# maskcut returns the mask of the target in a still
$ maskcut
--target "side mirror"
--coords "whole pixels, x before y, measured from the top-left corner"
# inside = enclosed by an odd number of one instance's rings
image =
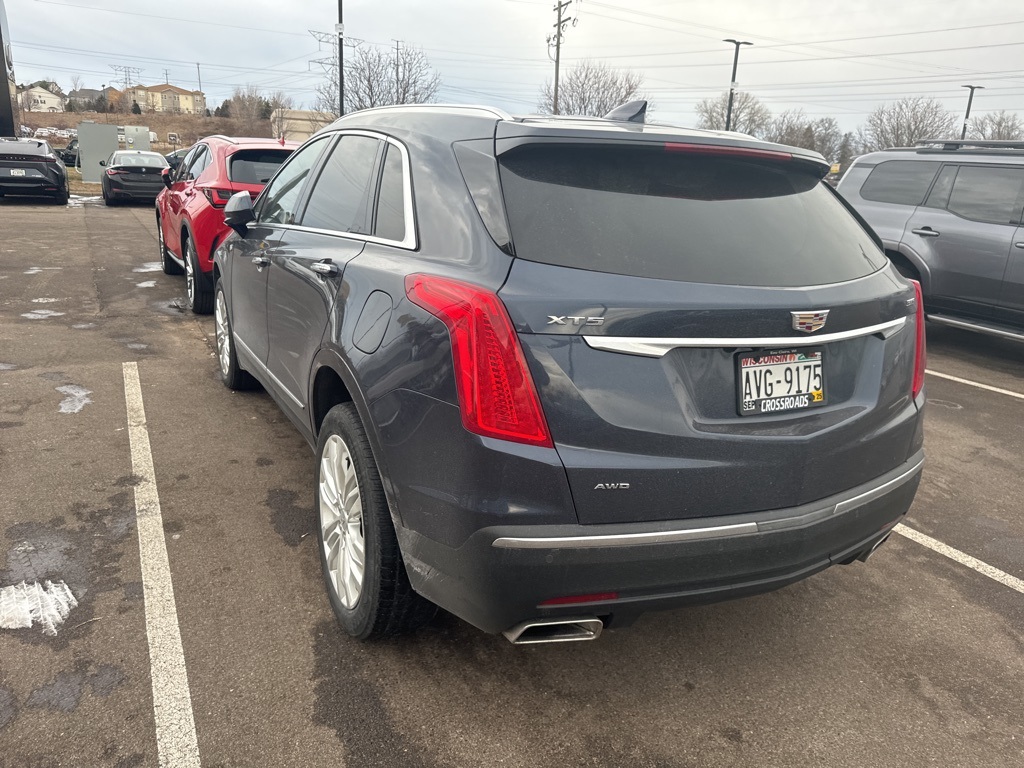
[[[172,185],[172,181],[171,177],[172,169],[168,167],[169,168],[164,168],[161,172],[161,177],[164,184],[166,188],[170,189]]]
[[[101,167],[105,167],[107,164],[106,160],[102,160],[98,162]]]
[[[231,196],[224,208],[225,223],[243,237],[248,223],[255,219],[250,193],[242,191]]]

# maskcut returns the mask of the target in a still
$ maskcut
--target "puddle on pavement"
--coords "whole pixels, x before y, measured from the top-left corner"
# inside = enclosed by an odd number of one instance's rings
[[[49,318],[62,316],[66,313],[47,310],[33,310],[27,313],[23,313],[21,316],[28,319],[35,320],[47,319]]]

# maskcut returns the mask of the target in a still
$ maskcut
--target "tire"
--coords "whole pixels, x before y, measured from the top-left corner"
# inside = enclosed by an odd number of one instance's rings
[[[158,232],[158,250],[163,271],[166,275],[179,275],[184,273],[183,268],[173,260],[166,246],[163,230],[162,219],[158,213],[156,217]]]
[[[191,237],[183,237],[186,284],[186,297],[188,305],[194,314],[205,315],[209,314],[213,311],[214,297],[209,279],[203,274],[200,268],[194,243]]]
[[[215,291],[215,332],[218,364],[222,381],[227,388],[234,390],[246,390],[254,388],[257,382],[248,372],[241,368],[237,358],[232,336],[230,319],[222,281],[218,280]]]
[[[70,196],[69,192],[69,188],[65,185],[64,189],[57,193],[54,197],[54,201],[56,205],[65,206],[68,204]]]
[[[321,427],[317,448],[315,507],[317,511],[318,541],[322,570],[331,606],[339,623],[348,634],[359,640],[376,639],[410,632],[428,622],[437,608],[411,588],[391,518],[387,502],[366,433],[353,403],[341,403],[329,411]]]
[[[101,189],[102,198],[104,203],[107,207],[113,207],[116,203],[112,197],[108,193],[105,187]]]

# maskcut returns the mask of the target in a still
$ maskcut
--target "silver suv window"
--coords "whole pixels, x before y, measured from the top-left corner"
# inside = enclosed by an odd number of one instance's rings
[[[878,202],[916,206],[921,204],[940,164],[939,162],[907,161],[892,160],[880,163],[873,169],[861,188],[860,195],[863,199]]]
[[[1022,197],[1024,190],[1024,168],[962,166],[956,176],[947,207],[949,211],[965,218],[981,222],[1016,225],[1020,221]]]

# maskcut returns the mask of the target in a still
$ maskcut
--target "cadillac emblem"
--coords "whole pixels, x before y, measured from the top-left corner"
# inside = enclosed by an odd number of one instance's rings
[[[792,320],[792,325],[795,330],[807,333],[811,333],[819,330],[824,327],[830,310],[818,310],[820,311],[796,312],[791,312]]]

